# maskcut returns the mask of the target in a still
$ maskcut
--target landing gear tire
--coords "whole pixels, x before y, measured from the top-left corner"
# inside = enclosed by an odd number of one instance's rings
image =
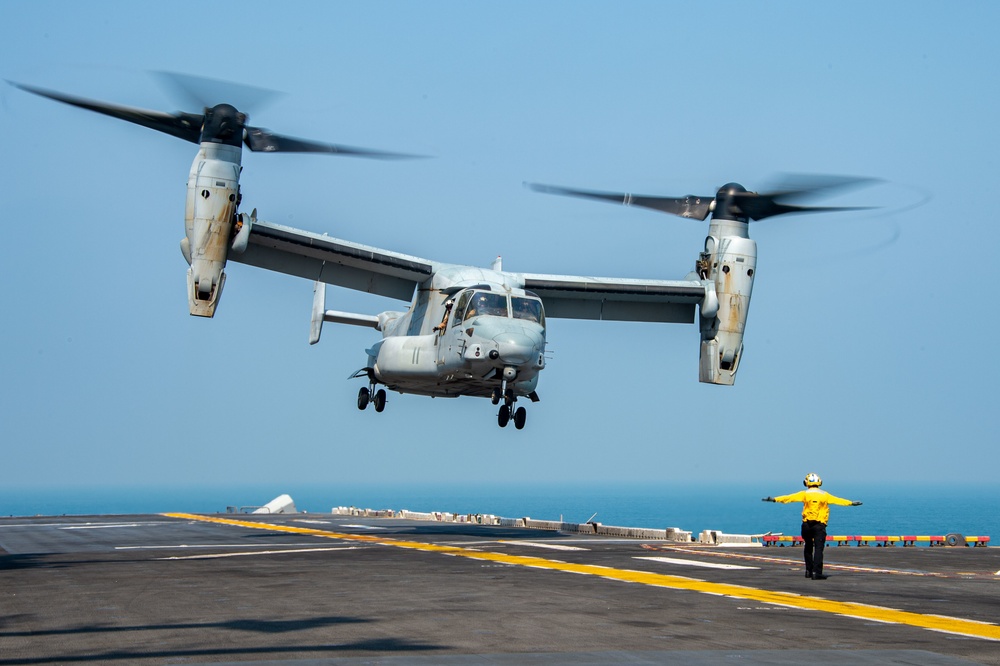
[[[515,411],[513,417],[514,423],[517,430],[523,429],[526,421],[526,411],[524,407],[518,407]]]
[[[357,404],[359,410],[365,410],[369,403],[370,397],[370,390],[366,387],[362,387],[359,391],[358,395]]]
[[[494,388],[491,395],[491,401],[493,405],[499,404],[502,394],[501,390],[497,388]]]
[[[376,412],[381,412],[385,409],[386,401],[386,393],[384,389],[379,389],[375,394],[373,401]]]
[[[500,408],[498,415],[498,425],[502,428],[506,427],[511,417],[511,411],[509,405],[504,404]]]

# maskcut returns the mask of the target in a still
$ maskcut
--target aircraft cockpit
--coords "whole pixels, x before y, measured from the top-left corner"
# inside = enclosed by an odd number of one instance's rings
[[[461,293],[457,299],[453,312],[452,325],[457,325],[478,316],[490,316],[519,319],[534,322],[544,327],[544,310],[541,300],[533,294],[527,294],[523,296],[510,296],[506,294],[488,291],[470,289]]]
[[[544,312],[541,300],[536,297],[529,297],[511,296],[512,308],[512,313],[514,318],[535,322],[544,327]]]

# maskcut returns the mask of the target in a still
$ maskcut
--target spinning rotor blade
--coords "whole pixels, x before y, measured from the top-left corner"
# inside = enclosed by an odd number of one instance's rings
[[[153,73],[170,91],[181,96],[189,103],[200,107],[209,108],[222,103],[227,103],[246,112],[252,109],[257,110],[284,94],[275,91],[216,79],[160,71]],[[253,152],[326,153],[380,159],[400,159],[418,157],[413,155],[401,154],[320,142],[277,134],[267,129],[245,125],[244,143]]]
[[[8,82],[25,91],[74,106],[124,120],[168,134],[196,144],[205,141],[238,146],[244,142],[251,151],[270,152],[322,153],[378,159],[401,159],[422,157],[417,155],[395,153],[319,142],[276,134],[266,129],[246,125],[247,115],[228,103],[205,104],[202,100],[219,99],[219,92],[213,97],[207,97],[206,89],[218,86],[245,100],[252,97],[258,102],[276,94],[262,89],[167,73],[159,73],[160,77],[190,97],[191,101],[203,107],[203,113],[197,114],[179,112],[172,114],[100,102],[13,82]]]
[[[871,207],[807,206],[785,203],[784,200],[805,197],[827,190],[861,186],[878,182],[874,179],[847,177],[800,177],[777,191],[763,194],[748,191],[736,182],[723,185],[713,197],[700,197],[693,195],[682,197],[668,197],[592,191],[537,184],[527,184],[530,189],[539,192],[601,200],[631,206],[638,206],[683,217],[704,220],[711,213],[715,218],[748,221],[755,221],[783,214],[796,213],[866,210]]]
[[[221,103],[228,103],[251,115],[285,94],[280,92],[257,87],[220,80],[162,71],[157,71],[151,73],[174,99],[183,100],[183,106],[198,108],[210,108]]]
[[[858,207],[838,206],[825,207],[819,206],[800,206],[783,204],[773,201],[767,201],[765,197],[761,196],[757,198],[739,202],[739,207],[750,220],[756,221],[783,214],[791,213],[830,212],[869,210],[872,208],[863,206]]]
[[[403,154],[318,142],[275,134],[268,129],[246,126],[245,143],[251,151],[270,152],[323,153],[378,159],[400,159],[421,158],[417,155]]]
[[[124,120],[180,138],[193,143],[199,143],[204,116],[199,114],[178,113],[171,114],[105,103],[72,96],[44,89],[8,81],[12,85],[25,91],[74,106]]]
[[[706,219],[712,207],[713,198],[702,198],[691,195],[678,198],[593,191],[530,183],[528,187],[537,192],[594,199],[618,203],[628,206],[638,206],[687,218],[702,220]]]
[[[732,204],[739,210],[734,212],[755,221],[787,213],[832,212],[870,209],[870,207],[853,207],[837,206],[833,207],[805,206],[783,203],[783,200],[814,196],[833,190],[859,187],[876,183],[877,179],[855,177],[833,176],[786,176],[780,188],[774,192],[760,194],[753,192],[732,192]],[[729,185],[719,190],[720,195]]]

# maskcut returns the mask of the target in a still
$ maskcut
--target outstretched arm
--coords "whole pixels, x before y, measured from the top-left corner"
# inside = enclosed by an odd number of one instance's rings
[[[778,496],[774,497],[772,501],[780,503],[788,503],[802,501],[804,500],[804,491],[800,491],[792,494]]]
[[[827,500],[829,504],[832,504],[844,506],[859,506],[863,503],[859,501],[854,501],[837,497],[832,495],[828,493]]]

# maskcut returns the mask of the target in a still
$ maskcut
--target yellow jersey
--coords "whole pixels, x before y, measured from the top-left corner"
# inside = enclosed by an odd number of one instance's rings
[[[816,521],[826,524],[829,519],[829,504],[848,506],[852,505],[852,501],[840,498],[816,487],[812,487],[792,494],[774,497],[774,501],[780,503],[803,502],[802,521]]]

